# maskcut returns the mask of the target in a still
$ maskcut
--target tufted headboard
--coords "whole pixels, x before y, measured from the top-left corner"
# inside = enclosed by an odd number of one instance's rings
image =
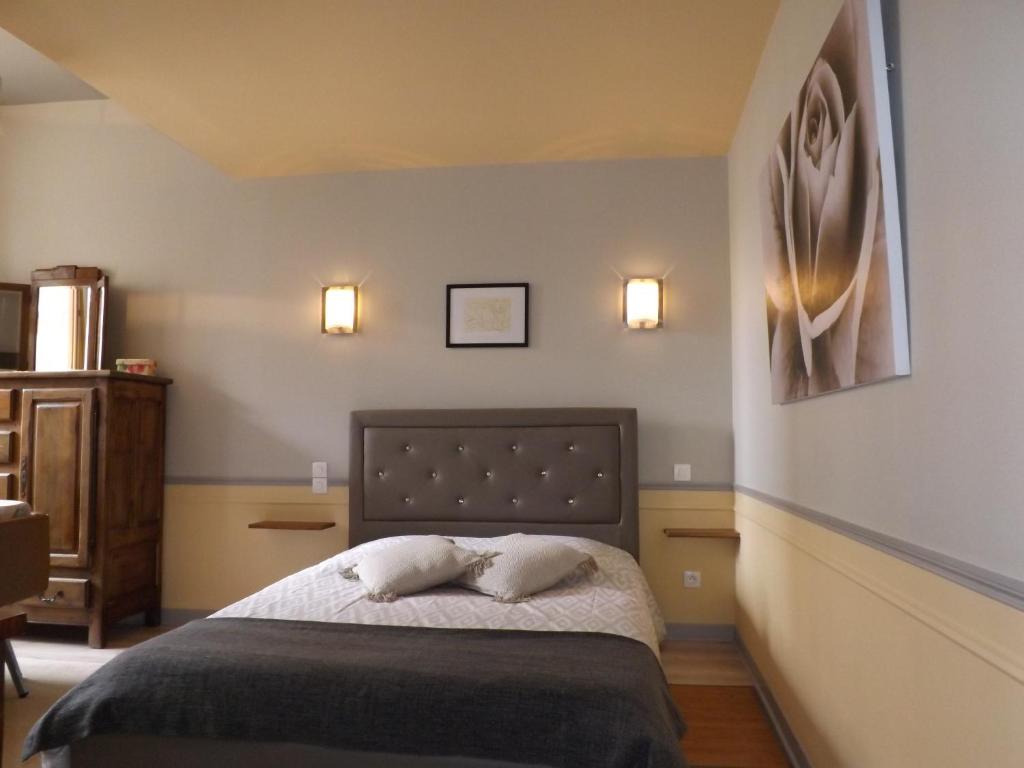
[[[586,537],[614,545],[638,557],[637,413],[635,409],[567,408],[557,409],[435,410],[385,410],[352,412],[351,426],[349,528],[349,546],[392,535],[433,533],[456,536],[498,536],[517,531]]]

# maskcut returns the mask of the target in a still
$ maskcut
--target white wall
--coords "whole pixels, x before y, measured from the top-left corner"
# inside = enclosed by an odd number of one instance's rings
[[[757,187],[764,160],[839,6],[838,0],[783,0],[728,158],[732,281],[734,417],[737,483],[1018,578],[1024,578],[1024,530],[1020,511],[1024,490],[1024,407],[1020,404],[1024,364],[1020,305],[1024,274],[1022,234],[1024,103],[1020,84],[1024,4],[1016,0],[902,0],[896,5],[901,61],[895,76],[902,86],[903,140],[905,222],[913,376],[786,406],[771,405]]]
[[[252,479],[307,478],[311,459],[327,459],[333,478],[346,478],[348,412],[355,408],[626,405],[640,408],[642,482],[670,482],[672,462],[693,462],[695,482],[730,482],[732,474],[726,173],[724,159],[629,161],[358,174],[244,182],[232,181],[107,102],[0,109],[0,280],[26,281],[32,268],[71,263],[107,268],[112,280],[112,356],[153,356],[176,382],[171,391],[168,472],[171,477]],[[530,281],[532,293],[531,348],[523,350],[444,350],[444,287],[447,282]],[[648,333],[621,330],[618,271],[657,276],[670,270],[667,329]],[[319,281],[364,280],[363,331],[354,338],[319,335]]]

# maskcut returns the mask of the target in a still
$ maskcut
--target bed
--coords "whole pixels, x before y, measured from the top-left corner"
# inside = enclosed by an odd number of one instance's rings
[[[42,751],[47,768],[208,766],[461,767],[561,766],[675,768],[684,764],[677,743],[683,729],[658,662],[658,646],[665,629],[638,565],[636,411],[631,409],[523,409],[519,410],[365,411],[353,413],[350,433],[349,550],[291,576],[202,620],[127,651],[57,703],[32,730],[25,752]],[[366,600],[362,587],[341,575],[362,557],[415,536],[437,533],[470,550],[487,549],[489,539],[517,531],[564,543],[593,556],[597,573],[579,572],[526,602],[507,604],[449,584],[385,603]]]

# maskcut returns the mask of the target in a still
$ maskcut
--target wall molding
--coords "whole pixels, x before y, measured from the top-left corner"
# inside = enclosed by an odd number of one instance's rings
[[[753,677],[755,690],[784,749],[791,765],[797,768],[812,768],[811,763],[792,729],[789,725],[782,710],[771,691],[766,680],[760,671],[738,632],[735,636],[735,641],[745,662]]]
[[[165,478],[165,485],[177,486],[182,485],[215,486],[302,486],[307,487],[311,485],[311,478],[249,478],[176,476]],[[329,479],[328,484],[333,487],[343,487],[348,485],[347,480]]]
[[[273,485],[290,486],[310,486],[310,478],[245,478],[172,476],[165,478],[165,485],[224,485],[247,486],[269,486]],[[710,482],[706,483],[686,482],[677,483],[642,483],[638,486],[641,490],[690,491],[704,491],[731,492],[735,489],[731,482]],[[344,487],[349,484],[346,478],[330,478],[329,485],[333,487]]]
[[[758,490],[737,484],[734,490],[790,513],[954,582],[959,585],[1019,610],[1024,610],[1024,582],[974,565],[895,537],[872,530],[813,509],[779,498]]]
[[[1024,685],[1024,659],[1016,645],[1007,645],[1005,639],[1018,636],[1016,629],[1020,624],[1019,615],[1004,613],[1003,629],[996,631],[979,630],[978,620],[986,613],[957,615],[964,609],[963,601],[956,601],[959,610],[947,601],[922,594],[920,581],[905,584],[905,578],[883,568],[881,574],[874,569],[855,562],[859,557],[837,553],[825,544],[816,531],[826,531],[824,535],[837,534],[812,520],[803,520],[813,526],[801,532],[770,519],[772,511],[782,516],[791,512],[749,495],[751,501],[761,504],[770,513],[759,512],[756,507],[745,513],[737,504],[736,517],[761,529],[849,580],[968,652],[981,661]],[[918,568],[917,564],[894,556],[896,561]],[[860,546],[868,546],[848,536],[842,538]],[[893,556],[877,547],[868,547],[888,557]],[[932,573],[921,567],[922,572]]]

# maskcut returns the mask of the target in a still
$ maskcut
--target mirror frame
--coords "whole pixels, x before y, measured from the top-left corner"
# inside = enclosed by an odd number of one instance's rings
[[[28,370],[35,370],[35,351],[38,316],[39,288],[57,286],[79,286],[93,288],[95,299],[89,301],[88,316],[88,325],[89,331],[85,339],[84,370],[100,370],[102,366],[105,328],[107,278],[99,268],[68,265],[33,271],[31,277],[31,310],[29,326],[28,355]]]
[[[17,363],[17,368],[12,370],[27,371],[30,363],[29,344],[33,335],[30,331],[30,316],[32,305],[32,289],[30,285],[11,283],[0,283],[0,291],[18,292],[22,294],[21,312],[20,335]]]

